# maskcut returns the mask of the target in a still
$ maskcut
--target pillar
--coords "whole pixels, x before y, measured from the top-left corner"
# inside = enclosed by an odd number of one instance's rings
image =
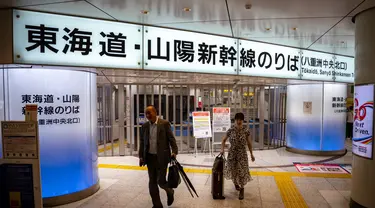
[[[259,106],[258,104],[259,112],[259,140],[260,148],[263,149],[264,147],[264,128],[265,110],[265,87],[263,86],[260,87]]]
[[[98,152],[96,140],[97,124],[96,70],[83,69],[48,67],[21,67],[8,65],[0,70],[0,76],[4,94],[0,94],[0,106],[5,115],[0,115],[0,120],[15,121],[24,121],[23,108],[26,103],[33,103],[38,105],[39,139],[40,153],[41,175],[42,194],[44,206],[55,206],[83,199],[95,193],[99,188],[98,163]]]
[[[125,141],[124,143],[125,135],[125,124],[124,126],[125,120],[125,113],[124,109],[125,103],[125,89],[123,84],[119,84],[118,87],[118,110],[119,120],[118,118],[119,130],[119,144],[120,149],[119,150],[119,154],[120,156],[124,156],[125,154]]]
[[[371,8],[356,15],[353,19],[355,22],[355,44],[356,48],[355,55],[355,85],[371,84],[375,84],[375,72],[374,68],[375,62],[374,56],[375,50],[375,43],[374,39],[375,35],[375,8]],[[375,186],[375,159],[367,159],[354,155],[353,158],[352,184],[351,199],[351,207],[355,208],[358,207],[369,207],[367,208],[375,207],[375,199],[373,190]]]
[[[319,83],[315,84],[300,84],[288,85],[287,90],[287,129],[286,134],[287,146],[287,150],[296,153],[322,156],[323,155],[340,155],[345,153],[346,113],[347,84]]]

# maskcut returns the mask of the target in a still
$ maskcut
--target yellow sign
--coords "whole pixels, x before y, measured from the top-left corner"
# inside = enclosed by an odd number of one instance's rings
[[[25,106],[25,121],[37,121],[37,114],[38,106],[35,104],[29,104]]]
[[[347,101],[346,106],[349,107],[354,105],[354,103],[353,98],[347,98]]]
[[[9,192],[9,196],[10,208],[20,208],[22,207],[21,200],[21,193],[19,192]]]

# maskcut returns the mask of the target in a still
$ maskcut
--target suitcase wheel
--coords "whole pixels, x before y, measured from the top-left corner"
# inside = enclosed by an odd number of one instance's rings
[[[213,199],[216,200],[223,200],[226,198],[223,196],[219,196],[213,195]]]

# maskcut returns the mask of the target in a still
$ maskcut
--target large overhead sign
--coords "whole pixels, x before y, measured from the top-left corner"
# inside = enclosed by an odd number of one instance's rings
[[[137,69],[141,69],[142,54],[141,50],[142,40],[142,26],[138,25],[107,21],[50,14],[18,10],[14,10],[13,15],[13,27],[14,63],[35,64],[60,65],[99,67],[126,68]]]
[[[237,74],[237,63],[238,58],[237,45],[237,39],[210,35],[176,30],[153,27],[145,27],[144,46],[144,55],[145,69],[175,71],[177,71],[211,73],[226,74]]]
[[[240,40],[239,65],[239,75],[257,76],[279,78],[297,79],[326,81],[349,82],[354,82],[354,58],[330,54],[287,47],[251,41]]]
[[[354,58],[270,44],[213,35],[155,27],[124,23],[50,14],[19,10],[13,10],[13,55],[14,63],[25,64],[65,65],[74,66],[154,70],[238,75],[293,79],[341,82],[354,83]]]
[[[239,74],[241,75],[258,76],[280,78],[299,79],[299,61],[300,55],[298,49],[290,48],[262,43],[259,43],[251,41],[246,41],[240,40],[240,67]]]

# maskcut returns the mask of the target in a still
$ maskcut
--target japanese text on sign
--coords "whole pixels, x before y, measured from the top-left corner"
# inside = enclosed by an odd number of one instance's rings
[[[49,94],[42,95],[38,94],[30,95],[26,94],[21,96],[22,104],[38,104],[37,112],[39,116],[45,116],[50,117],[46,119],[39,119],[39,125],[67,124],[71,124],[80,123],[80,116],[79,118],[80,111],[80,107],[79,105],[80,99],[79,95],[72,95],[56,96]],[[60,117],[63,115],[67,115],[71,116],[67,118],[66,117],[62,118],[50,118],[53,116]],[[22,107],[22,114],[25,115],[25,107]]]
[[[57,15],[26,11],[14,10],[13,27],[15,39],[20,40],[14,42],[14,52],[15,62],[20,63],[31,63],[35,62],[45,64],[72,65],[83,66],[103,66],[121,68],[141,68],[139,63],[142,59],[141,49],[142,39],[142,27],[138,25],[90,19]],[[63,57],[64,61],[60,61]]]
[[[210,117],[210,113],[209,111],[207,112],[194,112],[192,113],[193,117],[193,129],[194,137],[197,138],[208,138],[212,137],[211,124]]]
[[[47,27],[43,24],[38,25],[26,25],[25,27],[28,31],[28,41],[31,45],[25,48],[27,51],[36,50],[36,49],[40,50],[40,53],[44,53],[49,50],[55,53],[59,53],[59,49],[55,48],[57,41],[57,33],[59,30],[59,28]],[[80,52],[84,56],[88,55],[92,52],[93,44],[91,37],[93,36],[92,32],[79,30],[78,28],[70,29],[66,27],[63,30],[67,33],[61,38],[66,42],[64,47],[61,51],[65,54],[69,52],[73,53],[76,52]],[[126,58],[125,43],[127,37],[121,33],[115,34],[111,31],[108,35],[103,32],[100,32],[101,37],[102,36],[103,40],[98,42],[101,47],[100,56],[109,56],[122,58]],[[140,45],[136,45],[136,49],[140,50]]]
[[[257,76],[281,78],[346,82],[354,82],[354,58],[334,55],[288,47],[219,36],[162,28],[115,22],[73,17],[18,10],[14,10],[14,39],[19,40],[14,42],[14,63],[51,64],[81,66],[109,67],[120,68],[176,71]],[[63,56],[65,61],[60,62]],[[64,22],[58,25],[57,22]]]
[[[231,126],[230,112],[230,108],[219,108],[215,107],[214,109],[213,107],[213,131],[216,132],[224,132],[228,131]]]
[[[346,107],[346,98],[342,97],[332,97],[332,108],[333,108],[335,113],[345,113],[347,112]]]
[[[233,38],[229,38],[190,32],[152,27],[147,27],[146,30],[144,42],[145,48],[144,55],[146,64],[145,69],[161,70],[165,70],[214,73],[231,74],[236,74],[237,65],[238,61],[237,40]],[[215,66],[215,71],[212,70],[212,66]]]

